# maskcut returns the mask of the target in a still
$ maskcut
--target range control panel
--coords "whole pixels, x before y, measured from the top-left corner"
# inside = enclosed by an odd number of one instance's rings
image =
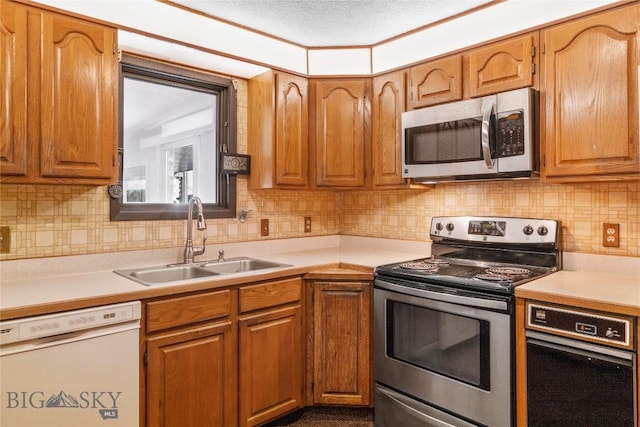
[[[634,326],[634,318],[612,314],[591,312],[573,308],[539,304],[528,302],[527,307],[527,327],[531,329],[540,330],[566,336],[570,336],[578,339],[632,349],[634,345],[632,341]]]
[[[473,216],[440,216],[432,218],[430,233],[432,240],[451,239],[473,242],[480,242],[510,244],[538,244],[559,246],[560,223],[555,220],[528,218]]]

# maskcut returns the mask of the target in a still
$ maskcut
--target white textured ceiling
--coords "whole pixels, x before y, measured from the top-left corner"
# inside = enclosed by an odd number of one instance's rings
[[[307,47],[348,46],[367,46],[372,45],[490,2],[490,0],[173,0],[173,2],[209,15]]]

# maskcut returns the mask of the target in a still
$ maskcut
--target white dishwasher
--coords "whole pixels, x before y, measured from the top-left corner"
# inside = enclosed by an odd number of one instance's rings
[[[140,301],[0,322],[0,388],[1,392],[0,427],[28,426],[33,427],[57,426],[66,427],[120,426],[135,427],[139,422],[139,351]]]

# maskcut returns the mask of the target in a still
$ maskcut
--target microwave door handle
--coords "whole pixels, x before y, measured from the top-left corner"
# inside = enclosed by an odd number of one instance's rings
[[[490,126],[490,122],[491,116],[494,110],[494,103],[489,103],[485,108],[483,112],[483,116],[481,130],[481,140],[482,152],[485,163],[488,169],[493,169],[495,165],[495,160],[491,158],[490,139],[489,131]]]

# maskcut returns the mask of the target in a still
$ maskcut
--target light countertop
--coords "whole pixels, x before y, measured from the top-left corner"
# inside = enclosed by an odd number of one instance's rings
[[[640,316],[640,269],[638,274],[621,274],[596,271],[573,271],[563,270],[533,281],[529,282],[517,287],[515,292],[518,297],[548,302],[636,316]]]
[[[169,284],[149,287],[113,273],[113,270],[163,265],[180,261],[182,248],[165,250],[130,252],[8,261],[0,262],[0,319],[8,319],[92,306],[229,286],[302,274],[321,268],[331,268],[339,266],[355,266],[372,271],[378,265],[430,256],[430,243],[344,236],[323,236],[319,237],[213,245],[209,245],[208,252],[198,260],[216,259],[218,250],[224,250],[227,259],[239,256],[247,256],[292,265],[278,270],[256,271],[225,276],[194,279],[187,284],[173,285]]]
[[[207,252],[198,261],[217,258],[218,250],[224,250],[226,259],[241,256],[246,256],[292,265],[278,270],[257,271],[213,278],[194,279],[187,284],[174,285],[170,284],[149,287],[115,274],[113,270],[164,265],[181,261],[182,248],[4,261],[0,265],[0,320],[87,307],[217,288],[304,274],[320,269],[340,267],[355,267],[369,272],[378,265],[426,257],[430,255],[430,242],[422,242],[335,235],[304,238],[208,245]],[[515,296],[520,297],[640,316],[640,257],[616,257],[586,254],[565,253],[563,270],[517,287]]]

